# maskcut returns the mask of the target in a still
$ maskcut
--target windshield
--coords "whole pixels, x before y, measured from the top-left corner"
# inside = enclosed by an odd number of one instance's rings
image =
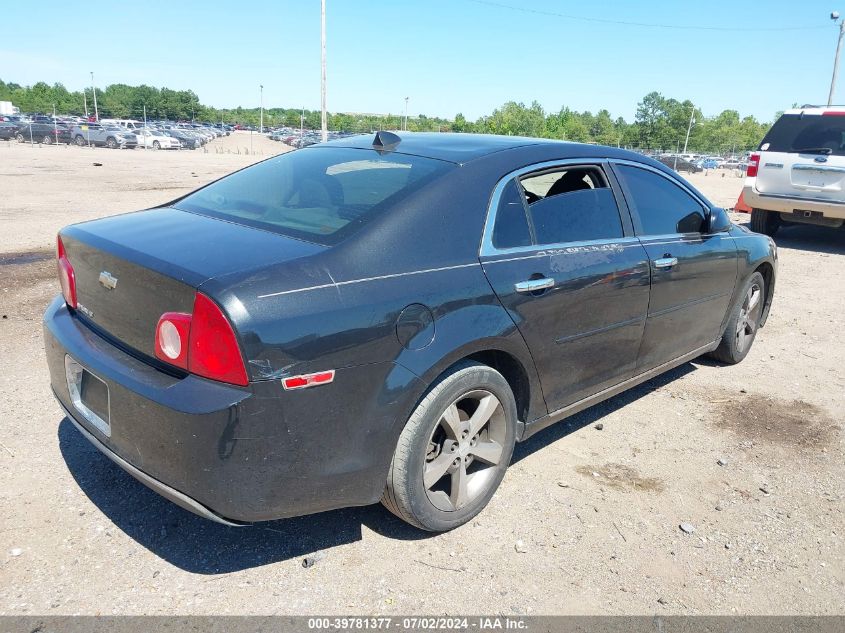
[[[788,114],[781,116],[764,138],[759,148],[761,151],[788,152],[794,153],[804,151],[810,153],[820,153],[838,155],[845,155],[845,116]]]
[[[414,156],[397,154],[381,155],[373,150],[325,147],[290,152],[242,170],[191,194],[174,204],[175,208],[221,218],[326,245],[335,244],[351,234],[380,211],[390,208],[453,167],[452,163]]]

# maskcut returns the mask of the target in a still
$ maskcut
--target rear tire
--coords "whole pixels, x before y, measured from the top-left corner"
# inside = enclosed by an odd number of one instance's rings
[[[45,135],[42,140],[42,143],[48,145],[52,143],[52,137],[49,135]]]
[[[742,361],[747,355],[756,337],[766,300],[766,290],[764,278],[761,273],[755,272],[749,278],[731,311],[729,319],[720,343],[716,350],[709,354],[713,358],[727,364],[736,364]]]
[[[161,147],[160,143],[158,141],[154,141],[152,145],[152,148],[155,150],[159,150]]]
[[[19,133],[17,134],[16,134],[15,138],[18,143],[23,143],[25,140],[23,135]]]
[[[752,209],[750,225],[752,231],[770,236],[774,236],[777,232],[781,223],[779,215],[775,212],[771,212],[759,209]]]
[[[74,140],[75,144],[80,147],[81,147],[85,145],[85,140],[83,136],[79,135],[77,135]]]
[[[421,529],[434,532],[450,530],[471,520],[485,507],[497,489],[510,462],[515,442],[517,415],[513,393],[502,375],[488,366],[472,362],[461,362],[446,372],[428,392],[413,412],[401,434],[389,470],[386,486],[381,501],[396,516]]]

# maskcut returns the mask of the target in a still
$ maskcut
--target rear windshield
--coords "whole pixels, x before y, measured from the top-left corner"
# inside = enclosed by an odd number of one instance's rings
[[[290,152],[246,168],[191,194],[174,204],[175,208],[221,218],[326,245],[332,245],[346,238],[379,212],[395,205],[454,166],[447,162],[414,156],[395,154],[381,155],[375,150],[323,147]]]
[[[820,153],[838,155],[845,155],[845,116],[788,114],[781,116],[764,138],[759,148],[761,151],[788,152],[794,153],[804,151],[810,153]]]

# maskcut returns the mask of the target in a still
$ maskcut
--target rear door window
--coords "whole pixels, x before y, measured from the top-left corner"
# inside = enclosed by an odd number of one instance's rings
[[[698,201],[668,178],[649,170],[627,165],[615,165],[625,189],[626,199],[639,222],[638,232],[642,235],[659,235],[692,233],[701,232],[705,221],[705,210]]]
[[[759,150],[764,151],[795,153],[805,152],[831,154],[840,156],[845,155],[845,116],[829,115],[812,115],[786,114],[781,116],[765,136],[760,145]]]
[[[524,176],[520,181],[525,193],[529,218],[538,245],[619,238],[623,237],[623,229],[617,204],[605,177],[600,168],[579,166]]]

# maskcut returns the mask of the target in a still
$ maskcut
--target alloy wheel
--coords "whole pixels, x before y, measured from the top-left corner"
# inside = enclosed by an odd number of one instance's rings
[[[507,423],[502,405],[498,398],[487,390],[475,390],[465,394],[448,406],[441,416],[428,441],[423,472],[423,481],[428,499],[438,509],[444,511],[456,511],[487,492],[495,480],[495,468],[501,461],[507,434]]]
[[[754,283],[750,286],[747,292],[737,321],[736,336],[736,344],[738,351],[744,352],[750,344],[753,339],[758,326],[763,307],[762,296],[762,289],[759,284]]]

